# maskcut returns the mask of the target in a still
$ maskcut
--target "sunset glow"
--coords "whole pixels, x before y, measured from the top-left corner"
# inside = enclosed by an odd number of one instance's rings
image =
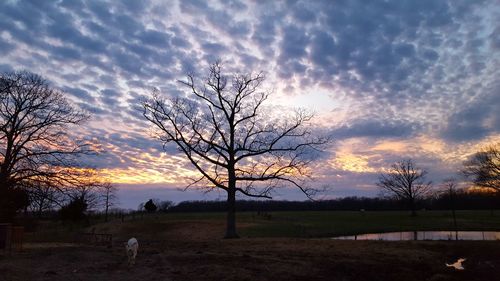
[[[230,73],[263,71],[266,77],[262,90],[273,92],[265,106],[270,116],[281,110],[304,108],[314,113],[313,128],[318,134],[331,135],[333,139],[310,167],[317,186],[331,185],[326,196],[374,195],[376,178],[397,160],[411,158],[421,167],[429,170],[429,178],[435,182],[456,175],[465,159],[483,147],[500,139],[500,23],[500,9],[497,1],[385,1],[381,4],[376,1],[216,1],[21,1],[1,1],[0,6],[0,71],[27,70],[40,74],[65,93],[76,106],[90,113],[91,119],[74,135],[97,142],[97,155],[83,157],[86,165],[97,168],[109,181],[118,185],[133,185],[144,190],[164,184],[165,188],[181,188],[200,175],[172,143],[164,147],[150,123],[143,118],[141,102],[156,88],[164,96],[180,96],[190,94],[178,83],[188,72],[203,78],[209,64],[220,58]]]

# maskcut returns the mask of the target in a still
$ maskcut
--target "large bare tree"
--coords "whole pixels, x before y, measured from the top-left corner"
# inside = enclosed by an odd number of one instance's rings
[[[27,72],[0,73],[0,219],[9,219],[19,206],[13,203],[17,200],[10,195],[19,194],[28,187],[33,185],[37,182],[45,183],[63,180],[65,176],[71,174],[71,170],[66,168],[74,165],[76,156],[89,150],[87,145],[72,138],[69,133],[70,128],[83,122],[88,116],[72,106],[67,100],[62,92],[51,87],[41,76]]]
[[[464,167],[462,171],[464,175],[471,179],[474,184],[480,187],[486,188],[496,192],[500,194],[500,142],[474,154],[469,160],[464,163]]]
[[[270,198],[273,188],[289,185],[299,189],[309,198],[314,190],[305,186],[304,181],[310,174],[308,166],[318,145],[325,144],[328,139],[314,136],[310,124],[312,115],[303,110],[298,110],[291,114],[279,115],[265,109],[263,105],[269,96],[269,92],[259,90],[265,77],[263,73],[249,74],[234,74],[227,77],[222,71],[222,65],[218,61],[210,66],[208,76],[201,83],[192,75],[188,75],[186,81],[178,81],[189,91],[185,97],[162,98],[158,92],[154,91],[152,98],[144,102],[144,115],[158,130],[158,137],[165,144],[173,142],[189,160],[194,168],[201,175],[190,184],[207,188],[223,190],[227,193],[227,213],[226,238],[237,238],[235,216],[235,200],[237,192],[251,197]]]
[[[392,165],[388,173],[380,175],[377,185],[382,191],[382,192],[390,195],[407,202],[411,210],[412,216],[416,216],[416,201],[422,198],[428,194],[431,188],[431,182],[425,182],[425,176],[427,175],[427,171],[416,167],[411,159],[407,159],[398,162]]]

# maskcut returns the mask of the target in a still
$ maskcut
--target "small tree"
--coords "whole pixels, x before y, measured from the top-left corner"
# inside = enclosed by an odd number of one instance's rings
[[[145,203],[143,202],[139,203],[139,204],[137,208],[137,211],[141,212],[145,210],[145,206],[144,208]]]
[[[64,195],[61,190],[53,186],[49,183],[41,182],[34,182],[31,186],[27,188],[30,200],[30,206],[32,211],[40,218],[43,212],[54,208],[61,205],[64,201]]]
[[[116,186],[115,186],[109,182],[103,182],[100,187],[101,199],[104,206],[105,212],[105,220],[107,223],[108,219],[108,214],[109,208],[113,207],[116,203],[117,199],[117,190]]]
[[[153,199],[149,199],[144,205],[144,209],[149,213],[152,213],[156,211],[157,210],[157,206],[156,205],[153,201]]]
[[[472,180],[473,183],[479,187],[487,188],[499,194],[500,194],[500,142],[474,154],[469,160],[464,163],[464,167],[462,171],[465,176]]]
[[[86,218],[86,214],[85,213],[87,209],[87,205],[88,206],[83,197],[79,198],[76,198],[72,199],[69,203],[61,208],[59,212],[61,219],[66,220],[76,221],[80,221]]]
[[[160,201],[158,205],[159,210],[162,212],[166,212],[175,204],[171,201]]]
[[[201,83],[192,75],[187,75],[187,81],[181,81],[181,85],[187,88],[189,93],[184,97],[161,98],[158,92],[154,92],[151,99],[144,103],[144,117],[158,129],[158,138],[165,144],[173,142],[189,161],[200,176],[190,184],[210,190],[218,189],[227,192],[227,218],[225,238],[237,238],[235,212],[237,193],[250,197],[271,198],[272,189],[279,187],[290,186],[297,188],[310,198],[315,190],[306,186],[304,182],[310,175],[308,164],[314,159],[313,155],[319,145],[325,144],[328,140],[314,136],[310,125],[313,116],[303,110],[297,110],[293,114],[278,112],[276,108],[266,111],[263,106],[269,96],[268,92],[259,89],[264,81],[263,73],[235,74],[227,77],[222,71],[222,65],[217,62],[210,66],[207,78]]]
[[[431,187],[431,182],[425,182],[425,178],[427,171],[416,167],[411,159],[403,160],[392,165],[391,168],[387,174],[381,174],[379,177],[379,181],[377,185],[382,191],[384,193],[394,196],[400,200],[406,201],[410,207],[412,216],[416,216],[416,201],[427,195]]]
[[[455,179],[451,178],[445,180],[442,185],[442,191],[441,191],[447,198],[448,196],[449,203],[449,207],[452,212],[452,215],[455,232],[456,231],[458,230],[455,210],[456,210],[455,202],[457,194],[457,184]],[[458,240],[458,235],[456,232],[456,240]]]
[[[101,189],[100,183],[95,181],[95,179],[91,178],[86,178],[88,171],[83,172],[84,175],[80,174],[80,177],[76,178],[72,183],[60,188],[66,197],[73,201],[77,199],[84,201],[86,205],[86,209],[90,210],[94,210],[102,206],[102,197],[100,193],[101,192],[100,187]]]

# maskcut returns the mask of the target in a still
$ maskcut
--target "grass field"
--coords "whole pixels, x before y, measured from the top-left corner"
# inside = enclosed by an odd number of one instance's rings
[[[345,234],[421,229],[450,229],[453,225],[448,212],[426,211],[413,218],[406,212],[274,212],[258,216],[254,213],[239,213],[237,217],[238,230],[243,239],[223,240],[225,221],[225,213],[202,213],[158,214],[130,217],[123,222],[118,220],[92,225],[83,230],[58,224],[44,224],[37,233],[31,233],[26,236],[25,247],[22,252],[7,253],[0,251],[0,281],[49,280],[105,280],[109,281],[138,280],[258,280],[280,281],[305,280],[350,280],[354,281],[371,280],[389,281],[394,280],[418,281],[423,280],[461,280],[488,281],[499,280],[498,271],[500,267],[500,243],[496,241],[343,241],[320,238]],[[461,211],[457,213],[459,228],[469,230],[500,230],[500,216],[491,216],[489,212]],[[94,231],[98,233],[109,233],[113,235],[113,247],[71,242],[74,231]],[[137,238],[140,246],[136,264],[128,267],[123,243],[132,236]],[[467,258],[464,271],[456,271],[444,265],[462,257]]]
[[[422,211],[415,217],[411,217],[407,211],[368,211],[364,212],[348,211],[289,211],[287,212],[271,212],[259,215],[254,212],[243,212],[237,213],[237,225],[239,236],[251,238],[280,237],[307,238],[320,238],[369,233],[404,231],[447,230],[455,230],[451,214],[447,211]],[[164,223],[180,222],[185,221],[223,224],[219,229],[221,238],[224,232],[225,213],[162,213],[131,217],[126,218],[125,222],[133,222],[133,228],[143,227],[147,228],[156,227],[161,230]],[[457,230],[494,231],[500,231],[500,212],[492,213],[488,211],[467,211],[461,210],[456,212],[457,220]],[[79,228],[50,224],[41,227],[41,231],[33,234],[28,234],[28,238],[33,241],[61,241],[73,239],[66,232],[79,232]],[[98,224],[98,230],[102,232],[109,232],[113,224]]]
[[[270,213],[272,219],[268,220],[258,219],[258,223],[254,227],[245,228],[242,234],[251,237],[327,237],[367,233],[373,233],[399,231],[432,230],[455,230],[451,213],[446,211],[421,211],[417,217],[411,217],[408,212],[385,211],[371,212],[361,212],[326,211],[322,212],[278,212]],[[478,230],[491,231],[500,230],[500,215],[493,215],[488,211],[457,211],[457,230]],[[252,221],[252,217],[247,214],[240,214],[241,221]]]
[[[288,212],[271,212],[261,215],[251,212],[242,212],[237,214],[237,226],[241,224],[245,227],[239,227],[239,234],[245,237],[328,237],[358,234],[400,231],[431,230],[455,230],[451,212],[447,211],[422,211],[415,217],[411,217],[407,211],[368,211],[364,212],[354,211],[290,211]],[[500,212],[494,213],[487,211],[476,211],[460,210],[456,212],[457,222],[457,230],[500,231]],[[212,220],[223,221],[226,213],[175,213],[158,215],[164,220],[201,220],[208,221]]]

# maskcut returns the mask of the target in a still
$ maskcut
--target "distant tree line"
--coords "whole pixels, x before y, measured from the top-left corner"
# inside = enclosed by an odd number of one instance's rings
[[[362,210],[379,211],[407,210],[407,203],[396,198],[379,198],[357,197],[347,197],[337,199],[317,201],[267,201],[245,200],[238,201],[237,207],[237,211],[267,212],[272,211],[358,211]],[[481,210],[500,209],[500,197],[490,193],[458,191],[454,194],[453,203],[456,209]],[[225,212],[225,201],[183,201],[172,207],[168,208],[168,212]],[[447,210],[451,208],[451,202],[448,194],[443,193],[438,195],[420,200],[415,203],[417,209],[436,210]]]

